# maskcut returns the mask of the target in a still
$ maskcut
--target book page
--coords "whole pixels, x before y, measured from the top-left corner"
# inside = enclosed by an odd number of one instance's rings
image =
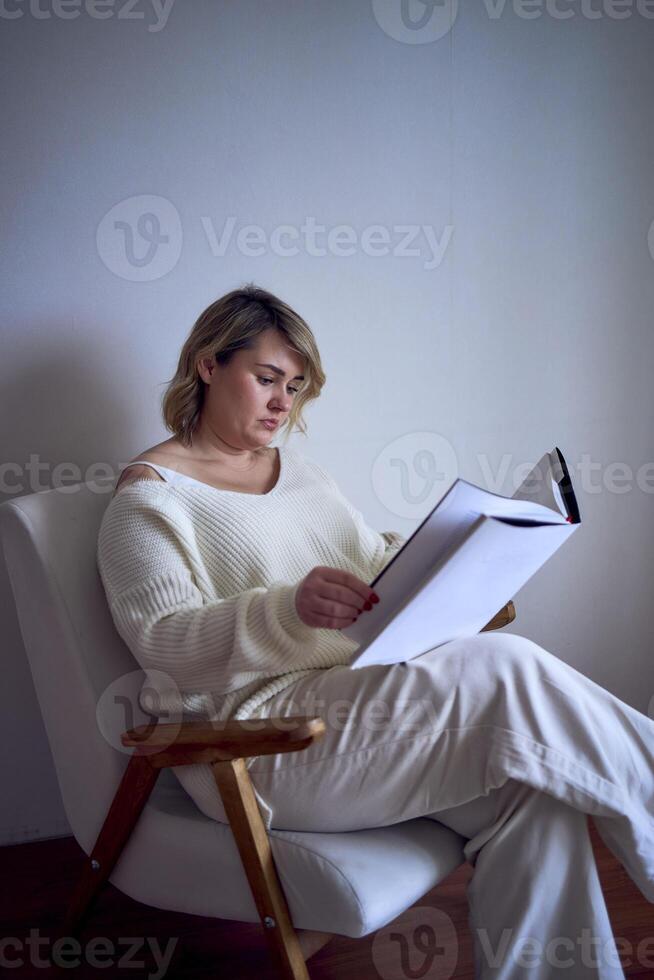
[[[382,570],[371,584],[381,599],[378,605],[340,632],[360,644],[367,643],[392,620],[409,595],[413,594],[453,548],[461,542],[481,515],[503,517],[526,523],[549,524],[563,524],[566,520],[561,514],[537,502],[517,500],[492,493],[459,478],[400,550]]]
[[[424,582],[382,632],[355,653],[350,667],[357,668],[367,664],[392,663],[406,661],[459,637],[476,635],[508,601],[512,599],[537,570],[551,557],[578,526],[566,523],[559,525],[518,525],[499,519],[485,516],[478,520],[460,547],[455,548],[440,568]]]
[[[538,503],[558,512],[567,518],[568,514],[559,486],[559,481],[562,477],[563,473],[555,453],[549,452],[542,456],[512,496],[512,499],[521,500],[527,500]]]

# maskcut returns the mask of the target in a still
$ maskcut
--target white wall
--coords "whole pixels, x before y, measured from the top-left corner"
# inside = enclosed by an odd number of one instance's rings
[[[125,20],[122,0],[100,21],[82,3],[75,19],[63,20],[50,0],[14,1],[1,8],[3,77],[2,231],[6,244],[2,318],[1,499],[71,479],[53,468],[68,461],[85,477],[96,461],[115,466],[166,435],[159,418],[159,399],[193,319],[213,298],[251,279],[295,305],[315,329],[329,379],[322,398],[309,412],[310,438],[293,443],[328,467],[373,527],[409,532],[436,501],[452,466],[434,483],[417,472],[425,452],[449,443],[460,475],[483,484],[508,453],[501,490],[510,492],[516,467],[558,444],[570,461],[579,491],[584,526],[518,596],[518,620],[510,630],[529,636],[644,712],[654,691],[650,612],[654,560],[652,472],[645,491],[636,485],[637,468],[653,459],[653,260],[646,241],[654,213],[653,152],[654,26],[645,3],[618,21],[610,4],[561,1],[530,20],[519,5],[474,1],[461,6],[452,29],[430,40],[442,22],[431,21],[422,32],[401,27],[400,0],[175,1],[166,18],[142,0]],[[67,827],[2,564],[0,571],[4,680],[0,693],[4,753],[0,781],[13,788],[2,804],[0,843],[66,833]],[[230,243],[223,255],[212,254],[206,230],[220,234],[230,217],[238,230],[253,223],[269,234],[283,225],[351,225],[359,238],[353,255],[316,255],[300,230],[297,255],[283,256],[269,242],[258,257]],[[109,224],[115,217],[132,226],[149,209],[168,238],[141,269],[129,261],[124,233]],[[410,245],[419,254],[375,256],[359,236],[372,225],[383,225],[394,250],[408,225],[424,226],[446,249],[439,265],[422,231]],[[623,494],[601,485],[612,463],[628,463],[634,475]],[[593,489],[577,468],[586,454],[598,468]],[[44,465],[40,485],[25,467],[31,459]],[[135,255],[147,258],[148,242],[136,235]],[[408,12],[417,19],[426,6],[411,0]],[[398,483],[402,466],[411,490]]]

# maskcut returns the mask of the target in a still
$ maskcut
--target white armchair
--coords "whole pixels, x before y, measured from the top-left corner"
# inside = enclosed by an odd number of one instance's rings
[[[260,921],[283,978],[309,978],[305,962],[315,932],[359,937],[373,932],[398,916],[464,861],[462,837],[427,817],[388,827],[348,833],[302,833],[274,830],[265,833],[243,758],[268,752],[301,750],[322,732],[321,719],[299,719],[290,731],[287,718],[281,732],[271,722],[255,733],[236,722],[214,730],[209,723],[177,726],[173,735],[144,715],[136,700],[144,676],[115,630],[95,564],[97,533],[110,493],[91,483],[23,496],[0,505],[0,531],[24,641],[71,831],[89,858],[63,926],[71,930],[80,920],[103,881],[109,880],[126,895],[154,907],[245,922]],[[231,824],[218,823],[200,812],[168,767],[198,761],[211,761]],[[133,720],[105,708],[102,694],[120,677],[130,691]]]

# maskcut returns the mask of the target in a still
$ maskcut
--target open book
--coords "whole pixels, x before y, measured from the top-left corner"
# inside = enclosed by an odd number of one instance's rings
[[[369,664],[387,664],[405,661],[452,640],[478,633],[572,534],[580,524],[580,515],[567,466],[559,448],[544,454],[511,498],[493,493],[459,478],[371,584],[381,601],[341,632],[360,644],[350,664],[354,669]]]

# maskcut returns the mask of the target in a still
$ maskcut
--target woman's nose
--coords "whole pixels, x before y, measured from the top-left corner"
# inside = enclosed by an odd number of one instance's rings
[[[292,403],[292,399],[290,395],[277,395],[271,400],[271,404],[281,410],[285,412],[289,412]]]

